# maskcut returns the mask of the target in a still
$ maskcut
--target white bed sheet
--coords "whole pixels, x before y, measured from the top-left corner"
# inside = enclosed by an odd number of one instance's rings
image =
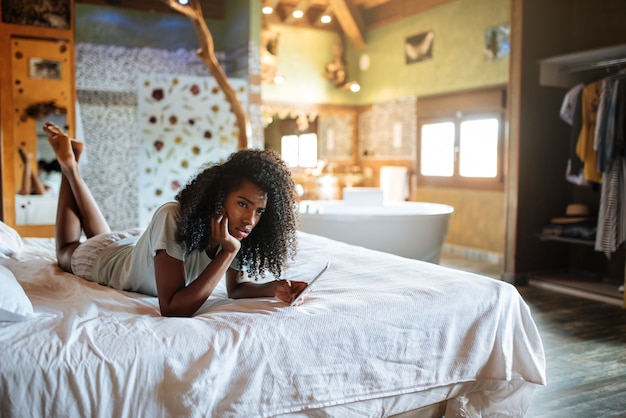
[[[28,239],[19,260],[0,260],[14,272],[38,312],[56,315],[52,318],[12,324],[0,323],[0,349],[3,355],[0,371],[0,415],[4,417],[40,416],[265,417],[283,415],[340,416],[362,401],[373,406],[370,416],[387,416],[436,402],[438,397],[456,397],[449,405],[472,416],[498,409],[505,416],[523,416],[535,386],[545,384],[545,359],[541,340],[526,304],[512,285],[489,278],[345,244],[300,232],[300,248],[296,262],[288,271],[289,278],[308,281],[327,260],[332,264],[303,305],[295,308],[272,298],[230,300],[220,285],[194,318],[160,318],[157,298],[106,288],[60,271],[55,263],[52,239]],[[468,393],[452,392],[460,382]],[[402,396],[420,392],[428,396],[408,398]],[[381,403],[382,398],[412,400]]]

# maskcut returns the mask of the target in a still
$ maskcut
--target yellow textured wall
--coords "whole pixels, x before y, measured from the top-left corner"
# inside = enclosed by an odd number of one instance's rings
[[[357,94],[344,90],[338,90],[324,76],[325,64],[333,59],[332,50],[338,35],[328,31],[289,27],[284,25],[270,25],[269,30],[278,37],[278,63],[277,70],[285,76],[285,83],[281,85],[270,84],[262,86],[262,97],[265,102],[308,103],[318,103],[348,105],[364,105],[388,101],[409,96],[423,96],[471,89],[507,83],[509,59],[487,61],[483,56],[485,29],[508,22],[510,10],[510,0],[456,0],[367,32],[365,48],[357,49],[348,42],[346,48],[348,78],[359,82],[362,90]],[[406,65],[404,47],[406,38],[431,30],[435,34],[432,59]],[[363,53],[369,57],[369,68],[361,70],[358,63]]]
[[[349,48],[349,62],[357,62],[361,54],[368,54],[371,63],[369,68],[356,74],[362,87],[359,97],[360,103],[374,103],[414,95],[423,96],[465,90],[492,85],[505,84],[508,80],[508,59],[489,61],[484,58],[484,35],[487,28],[509,22],[510,0],[457,0],[368,32],[366,47],[360,50]],[[429,31],[434,31],[434,39],[432,49],[432,59],[410,64],[405,64],[404,44],[407,37],[423,33]]]
[[[267,102],[274,102],[320,104],[332,104],[351,105],[358,104],[359,96],[346,90],[337,89],[325,76],[325,65],[333,59],[332,53],[333,45],[338,40],[338,34],[329,31],[292,27],[285,25],[270,25],[269,29],[273,36],[278,36],[278,58],[277,71],[285,77],[284,84],[262,84],[262,101]],[[354,75],[354,70],[349,70],[350,77]]]
[[[505,239],[505,222],[504,193],[500,191],[473,190],[423,187],[417,186],[416,195],[418,201],[442,203],[452,205],[455,209],[451,218],[448,232],[445,242],[447,243],[499,253],[504,253]]]

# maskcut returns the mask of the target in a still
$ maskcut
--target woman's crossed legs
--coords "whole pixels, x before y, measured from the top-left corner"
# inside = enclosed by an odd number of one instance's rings
[[[49,136],[49,141],[61,166],[62,178],[59,195],[55,230],[57,262],[64,271],[72,272],[71,261],[72,254],[79,245],[83,230],[87,238],[103,233],[110,232],[110,228],[89,189],[80,174],[78,166],[78,161],[84,148],[84,143],[72,139],[55,124],[49,122],[44,125],[43,129]]]

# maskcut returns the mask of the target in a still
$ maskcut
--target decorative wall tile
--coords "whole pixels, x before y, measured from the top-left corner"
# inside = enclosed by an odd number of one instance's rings
[[[208,68],[198,57],[195,51],[182,49],[173,51],[150,48],[132,48],[109,45],[101,45],[86,43],[78,43],[76,47],[76,78],[77,90],[119,91],[136,92],[137,76],[141,74],[159,73],[164,74],[181,74],[207,76],[211,75]]]
[[[416,154],[417,129],[416,112],[417,99],[413,96],[392,101],[374,104],[369,111],[362,113],[359,118],[359,151],[361,158],[392,159],[405,159]]]
[[[137,226],[138,186],[137,155],[138,151],[136,95],[127,93],[78,91],[78,98],[80,105],[80,119],[82,123],[82,132],[76,136],[87,143],[85,152],[81,158],[81,168],[83,176],[109,224],[114,229],[125,229]]]
[[[334,114],[327,113],[320,114],[318,122],[318,151],[319,159],[348,158],[352,158],[353,154],[352,145],[353,143],[356,114]]]

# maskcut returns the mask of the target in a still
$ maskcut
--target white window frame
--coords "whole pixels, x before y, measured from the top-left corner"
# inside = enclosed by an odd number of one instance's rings
[[[305,133],[303,134],[299,134],[283,135],[281,138],[281,156],[290,168],[313,168],[317,166],[318,154],[318,139],[316,133]],[[295,141],[295,144],[288,145],[286,141]]]
[[[417,162],[418,184],[437,187],[504,190],[503,158],[504,134],[504,114],[500,112],[465,113],[458,113],[451,116],[432,118],[426,118],[418,122],[418,155]],[[494,154],[496,169],[495,177],[482,177],[462,176],[460,172],[460,160],[462,159],[460,143],[461,123],[469,121],[481,120],[484,119],[496,119],[498,123],[496,150],[489,150]],[[454,144],[451,157],[452,161],[446,162],[446,168],[452,167],[452,172],[447,171],[447,175],[422,174],[422,165],[427,169],[425,162],[429,160],[422,146],[422,130],[424,126],[439,123],[452,123],[454,127]]]

